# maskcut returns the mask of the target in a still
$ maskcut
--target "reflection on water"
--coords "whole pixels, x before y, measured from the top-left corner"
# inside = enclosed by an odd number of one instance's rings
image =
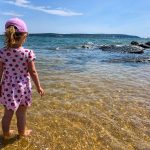
[[[40,70],[42,63],[39,62],[37,65],[42,83],[46,91],[46,95],[42,98],[40,98],[35,91],[35,87],[33,90],[33,103],[31,108],[29,109],[27,123],[29,128],[33,129],[33,134],[31,137],[14,140],[13,142],[4,145],[0,139],[0,145],[5,150],[11,149],[16,150],[20,149],[39,150],[141,150],[150,149],[150,102],[149,98],[150,78],[150,67],[147,65],[139,67],[124,67],[120,64],[116,65],[103,64],[96,67],[96,64],[88,63],[88,68],[92,68],[92,64],[94,68],[83,72],[55,70],[51,71],[48,71],[46,66]],[[15,125],[16,121],[14,117],[12,124],[11,129],[16,129]],[[2,108],[1,106],[0,112],[2,112]]]

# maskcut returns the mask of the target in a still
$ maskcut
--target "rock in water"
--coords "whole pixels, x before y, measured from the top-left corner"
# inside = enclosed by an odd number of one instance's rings
[[[126,53],[135,53],[140,54],[144,52],[144,48],[140,47],[141,46],[137,46],[131,45],[132,46],[128,45],[122,45],[124,46],[118,45],[105,45],[98,47],[103,51],[117,52]]]
[[[146,42],[145,44],[150,46],[150,42]]]
[[[139,43],[137,41],[133,41],[132,40],[131,45],[135,45],[139,46]]]
[[[140,47],[145,48],[150,48],[150,45],[147,45],[146,43],[144,44],[139,44]]]
[[[139,47],[146,48],[150,48],[150,42],[147,42],[143,44],[144,43],[138,43],[137,41],[133,41],[132,40],[131,45],[141,46]]]

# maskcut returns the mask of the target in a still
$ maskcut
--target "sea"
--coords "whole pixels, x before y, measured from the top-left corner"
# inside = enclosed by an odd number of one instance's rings
[[[103,45],[121,45],[119,46],[130,45],[131,41],[136,41],[140,43],[145,43],[150,41],[150,38],[142,38],[134,36],[106,35],[70,34],[29,34],[23,47],[34,50],[36,57],[35,63],[41,84],[45,91],[45,96],[41,97],[36,91],[36,87],[32,81],[32,104],[27,113],[27,128],[34,130],[31,136],[24,138],[17,137],[16,119],[14,115],[10,128],[16,131],[14,137],[7,141],[3,141],[2,136],[2,130],[0,133],[0,148],[4,150],[12,149],[13,150],[50,150],[150,150],[150,49],[144,49],[144,53],[138,54],[119,51],[103,51],[100,47]],[[0,47],[3,47],[4,37],[0,35]],[[0,106],[0,119],[3,115],[3,106]]]

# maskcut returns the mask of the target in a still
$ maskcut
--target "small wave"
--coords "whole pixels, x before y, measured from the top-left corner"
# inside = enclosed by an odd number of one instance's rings
[[[60,45],[59,47],[59,45],[52,47],[43,47],[44,49],[51,50],[70,50],[74,49],[72,50],[77,49],[93,49],[98,48],[98,45],[93,43],[94,42],[86,42],[86,43],[74,45]]]
[[[59,46],[55,47],[47,47],[43,49],[52,50],[66,50],[71,49],[69,50],[74,49],[79,49],[79,47],[77,46]]]

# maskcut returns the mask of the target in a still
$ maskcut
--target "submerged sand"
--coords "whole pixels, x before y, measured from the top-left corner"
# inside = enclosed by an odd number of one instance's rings
[[[15,137],[10,140],[3,143],[0,137],[0,147],[4,150],[22,150],[26,149],[33,150],[146,150],[150,149],[150,102],[149,98],[150,80],[148,75],[141,78],[142,74],[136,69],[131,72],[123,72],[124,70],[120,70],[115,74],[111,74],[110,69],[100,71],[75,73],[71,72],[56,72],[58,71],[49,72],[39,71],[42,84],[47,94],[42,99],[36,92],[33,86],[33,101],[32,105],[28,111],[27,126],[34,131],[31,137],[19,139]],[[16,119],[13,118],[11,129],[16,129]],[[0,107],[0,117],[2,117],[2,107]],[[119,75],[120,71],[124,73]]]

